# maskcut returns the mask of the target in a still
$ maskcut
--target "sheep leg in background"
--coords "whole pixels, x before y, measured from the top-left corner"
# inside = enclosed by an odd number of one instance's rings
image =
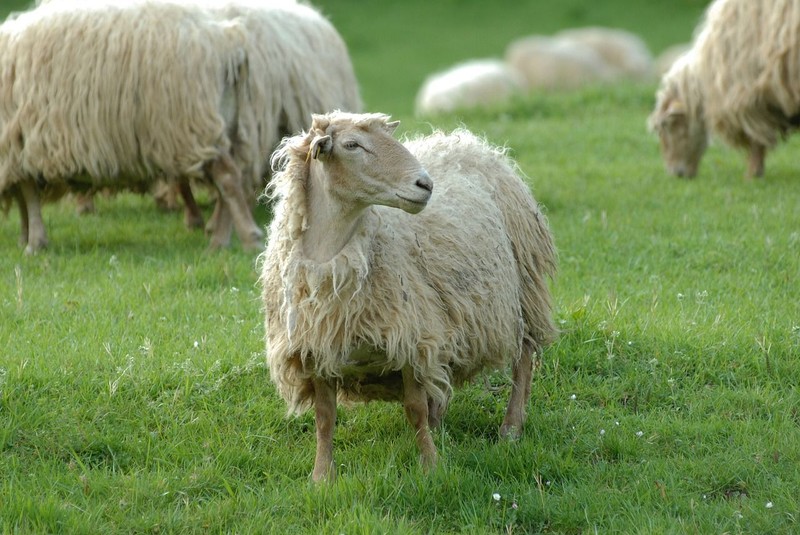
[[[436,429],[440,427],[442,418],[447,406],[447,402],[442,403],[432,399],[428,399],[428,424],[431,429]]]
[[[252,250],[263,248],[263,233],[256,224],[249,206],[246,201],[241,182],[241,174],[229,155],[222,155],[212,162],[209,170],[212,181],[216,185],[226,209],[229,211],[243,247]],[[224,229],[225,225],[220,224],[214,229],[211,241],[212,248],[229,243],[230,227]],[[227,232],[227,237],[223,234]]]
[[[512,439],[520,438],[525,418],[525,412],[530,396],[533,364],[532,355],[534,349],[529,342],[524,342],[522,346],[522,353],[520,357],[513,365],[513,385],[504,420],[500,428],[500,436]]]
[[[197,204],[192,192],[190,183],[187,178],[180,178],[177,182],[178,190],[184,202],[184,222],[187,228],[193,229],[198,228],[203,228],[204,222],[202,212]]]
[[[765,165],[764,163],[766,152],[766,147],[760,144],[753,142],[750,147],[748,163],[748,178],[758,178],[763,177]]]
[[[19,184],[23,202],[26,208],[27,217],[26,222],[28,227],[27,236],[27,245],[25,249],[25,254],[33,254],[46,247],[47,243],[46,231],[41,214],[41,202],[37,188],[33,181],[25,180]]]
[[[19,187],[12,187],[12,193],[13,199],[17,201],[20,215],[20,230],[19,245],[25,247],[28,242],[29,224],[27,208],[24,197]]]
[[[332,480],[335,475],[335,467],[333,463],[333,437],[336,421],[336,387],[334,383],[317,377],[314,381],[314,399],[316,434],[316,452],[314,469],[312,475],[313,481],[317,482],[325,480]]]
[[[227,246],[232,232],[233,226],[230,211],[222,200],[218,197],[215,203],[215,207],[211,217],[205,227],[205,232],[207,236],[212,236],[216,234],[224,238],[224,243],[219,244],[222,246]]]
[[[93,200],[93,192],[75,193],[76,207],[76,211],[78,215],[83,215],[92,213],[96,213],[96,209]]]
[[[428,470],[435,466],[437,457],[436,449],[430,431],[428,421],[428,403],[427,394],[420,383],[416,379],[412,368],[407,366],[402,370],[403,384],[403,402],[406,416],[415,431],[416,440],[420,453],[421,462],[424,469]]]

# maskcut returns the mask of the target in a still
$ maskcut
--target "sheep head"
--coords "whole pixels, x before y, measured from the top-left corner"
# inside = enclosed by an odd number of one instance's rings
[[[388,116],[380,114],[352,114],[340,112],[334,112],[326,115],[314,115],[312,125],[308,135],[308,150],[307,159],[311,160],[311,166],[324,176],[323,184],[328,194],[343,203],[351,205],[355,208],[373,205],[380,205],[398,208],[410,213],[419,213],[427,204],[432,194],[433,182],[420,163],[393,135],[399,121],[390,122]]]
[[[692,55],[686,55],[680,59],[665,76],[661,88],[658,92],[656,106],[648,121],[649,130],[656,132],[659,138],[662,154],[667,170],[678,177],[692,178],[696,175],[700,162],[708,144],[708,135],[702,108],[702,99],[695,86],[695,79],[691,71],[692,65]]]

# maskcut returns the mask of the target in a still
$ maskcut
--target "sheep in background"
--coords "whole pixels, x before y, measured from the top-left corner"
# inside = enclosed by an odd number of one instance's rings
[[[593,48],[583,43],[543,36],[529,36],[514,41],[506,48],[505,61],[521,75],[528,90],[545,90],[576,89],[593,84],[606,83],[613,80],[614,72]]]
[[[587,45],[594,49],[610,68],[613,72],[614,78],[627,79],[638,81],[651,81],[654,75],[654,62],[652,54],[646,44],[638,35],[622,29],[599,27],[585,27],[564,30],[558,33],[553,37]]]
[[[672,45],[663,50],[655,59],[655,71],[658,76],[662,76],[666,74],[677,60],[691,49],[691,43],[680,43],[678,44]]]
[[[749,151],[748,177],[763,176],[766,151],[797,128],[800,121],[800,0],[776,0],[769,2],[754,2],[750,0],[717,0],[708,8],[694,40],[691,51],[681,57],[663,78],[656,96],[656,104],[647,124],[659,135],[666,168],[678,176],[694,177],[707,144],[708,132],[713,132],[733,146]]]
[[[415,111],[418,116],[435,115],[433,114],[452,112],[458,109],[465,109],[488,106],[508,101],[523,89],[521,76],[502,61],[489,59],[464,62],[444,71],[432,75],[425,80],[417,95],[415,103]]]
[[[556,254],[546,221],[512,159],[463,129],[449,135],[438,133],[401,144],[391,136],[397,124],[381,114],[356,115],[337,112],[315,117],[309,131],[285,140],[272,157],[276,171],[268,190],[277,200],[266,249],[260,257],[269,371],[291,414],[315,407],[317,446],[313,480],[333,477],[332,446],[337,400],[402,400],[409,423],[414,427],[423,465],[428,468],[436,463],[436,450],[428,427],[440,423],[453,388],[485,369],[513,363],[513,387],[500,435],[516,437],[521,431],[530,394],[533,353],[538,353],[556,337],[547,278],[556,272]]]
[[[40,208],[41,192],[50,188],[89,189],[100,186],[136,189],[151,184],[156,176],[171,179],[208,176],[220,192],[223,202],[230,207],[243,246],[259,247],[262,234],[247,205],[235,156],[247,152],[246,142],[253,135],[244,131],[245,118],[237,114],[247,74],[243,30],[237,23],[217,23],[198,10],[166,2],[108,1],[52,2],[6,20],[0,27],[0,193],[8,192],[20,200],[21,220],[28,224],[26,253],[36,252],[48,243]],[[211,239],[212,246],[219,244],[218,234]]]
[[[269,169],[267,159],[283,137],[301,131],[313,113],[325,113],[335,109],[360,113],[362,105],[358,84],[346,45],[332,23],[311,6],[286,0],[183,0],[192,5],[198,5],[221,20],[241,21],[247,32],[246,50],[248,57],[249,75],[246,86],[249,97],[249,114],[253,119],[256,138],[250,146],[251,152],[245,159],[253,164],[245,173],[251,183],[249,191],[254,205],[256,192],[262,192]],[[210,226],[230,235],[230,214],[226,213],[224,204],[218,203]]]

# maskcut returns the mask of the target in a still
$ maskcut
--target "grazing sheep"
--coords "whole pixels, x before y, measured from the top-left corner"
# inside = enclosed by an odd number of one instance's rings
[[[520,75],[502,61],[487,59],[469,61],[428,77],[424,82],[416,97],[415,110],[417,115],[421,116],[452,112],[458,109],[474,108],[506,102],[521,91],[523,82]]]
[[[505,58],[506,62],[521,75],[528,90],[571,90],[594,84],[606,83],[613,80],[614,72],[596,51],[588,45],[574,41],[543,36],[530,36],[513,41],[506,49]]]
[[[615,78],[628,79],[638,81],[651,81],[654,74],[654,62],[652,54],[646,44],[638,35],[622,29],[599,27],[584,27],[564,30],[558,33],[553,37],[584,44],[595,50],[598,54],[612,70]]]
[[[718,0],[709,6],[689,52],[678,60],[662,79],[656,98],[655,108],[649,119],[649,127],[658,133],[666,166],[670,172],[679,176],[694,177],[707,144],[708,132],[713,132],[733,146],[749,151],[748,177],[763,176],[766,151],[797,128],[800,121],[800,0],[776,0],[769,2],[754,2],[750,0]]]
[[[218,23],[198,10],[167,2],[133,1],[88,1],[52,2],[6,20],[0,27],[0,194],[9,192],[18,198],[28,229],[26,252],[32,253],[47,245],[46,233],[41,216],[41,193],[51,188],[92,189],[101,186],[138,189],[149,186],[156,177],[175,179],[207,176],[216,185],[226,206],[230,205],[237,231],[244,247],[259,247],[263,235],[246,204],[240,172],[233,158],[246,151],[248,135],[242,128],[244,118],[237,114],[247,76],[243,29],[236,23]],[[220,244],[217,234],[211,240],[212,246]]]
[[[513,388],[500,433],[506,437],[520,434],[530,393],[533,353],[539,353],[557,334],[551,318],[551,300],[546,281],[556,270],[555,251],[547,223],[513,163],[502,150],[491,147],[464,129],[449,135],[438,133],[401,144],[391,136],[397,124],[381,114],[358,115],[337,112],[314,116],[310,131],[285,140],[273,156],[274,176],[268,191],[278,199],[266,249],[260,257],[269,371],[291,414],[315,407],[317,448],[313,479],[318,480],[333,476],[332,446],[337,400],[401,400],[415,433],[424,467],[434,466],[437,453],[428,427],[438,425],[453,389],[485,368],[498,368],[513,362]]]

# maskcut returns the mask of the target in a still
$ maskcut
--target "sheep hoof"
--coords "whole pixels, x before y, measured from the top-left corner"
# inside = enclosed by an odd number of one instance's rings
[[[515,441],[522,437],[522,431],[520,427],[516,425],[504,423],[499,430],[499,434],[501,438],[510,441]]]

